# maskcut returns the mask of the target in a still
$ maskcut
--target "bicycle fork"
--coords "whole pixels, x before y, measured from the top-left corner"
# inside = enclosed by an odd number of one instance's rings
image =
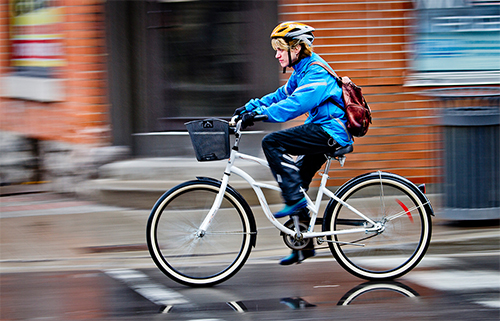
[[[219,190],[212,206],[198,230],[196,234],[197,237],[200,238],[204,236],[213,218],[214,218],[222,203],[229,179],[229,174],[225,171]]]

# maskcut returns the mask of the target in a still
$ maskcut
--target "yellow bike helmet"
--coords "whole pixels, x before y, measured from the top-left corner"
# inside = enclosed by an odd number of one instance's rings
[[[288,42],[292,40],[297,39],[302,41],[311,47],[314,40],[314,36],[313,34],[314,28],[305,24],[297,22],[283,22],[276,27],[272,32],[270,38],[284,38]]]

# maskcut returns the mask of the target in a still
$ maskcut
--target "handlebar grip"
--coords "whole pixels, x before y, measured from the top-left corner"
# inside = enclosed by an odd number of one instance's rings
[[[254,121],[264,121],[268,119],[268,116],[267,115],[263,115],[259,114],[257,115],[256,115],[253,117]]]

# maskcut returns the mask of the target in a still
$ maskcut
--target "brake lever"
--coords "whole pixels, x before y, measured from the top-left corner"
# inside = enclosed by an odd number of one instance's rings
[[[239,117],[239,115],[234,115],[229,122],[229,126],[233,127],[236,126],[236,123]]]

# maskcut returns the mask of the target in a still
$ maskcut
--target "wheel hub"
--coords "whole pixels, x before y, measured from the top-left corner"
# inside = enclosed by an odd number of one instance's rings
[[[384,232],[386,227],[385,222],[376,222],[375,228],[377,229],[377,233],[379,234]]]
[[[386,222],[384,221],[380,221],[382,222],[375,222],[375,225],[370,224],[372,223],[366,222],[363,225],[365,229],[370,229],[370,231],[365,231],[365,234],[376,233],[376,234],[380,234],[384,232],[386,228]],[[374,228],[375,230],[375,231],[373,230]]]

